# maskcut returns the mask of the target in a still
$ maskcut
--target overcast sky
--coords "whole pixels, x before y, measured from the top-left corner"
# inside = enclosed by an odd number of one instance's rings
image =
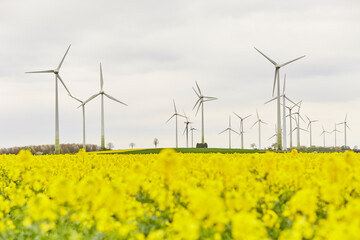
[[[197,98],[192,88],[197,80],[204,95],[214,96],[220,100],[205,103],[205,141],[212,147],[228,147],[228,134],[217,135],[227,127],[230,114],[234,129],[238,131],[239,123],[233,112],[243,115],[253,114],[245,123],[245,148],[258,141],[258,129],[251,127],[256,120],[256,108],[262,120],[270,124],[262,126],[262,146],[266,147],[272,144],[276,139],[268,140],[275,132],[276,112],[276,103],[264,105],[272,96],[274,65],[254,50],[255,46],[276,61],[282,63],[304,55],[306,57],[283,68],[280,72],[281,81],[287,73],[286,94],[294,101],[303,100],[301,112],[320,122],[313,124],[313,144],[323,146],[322,124],[327,131],[333,130],[335,124],[344,120],[347,112],[350,129],[347,133],[349,146],[360,145],[360,0],[327,0],[309,1],[226,0],[218,1],[205,0],[185,1],[157,0],[70,1],[26,0],[1,0],[0,5],[0,147],[48,144],[53,144],[55,140],[55,82],[53,74],[25,74],[26,71],[56,69],[70,43],[71,47],[60,72],[63,79],[73,95],[83,100],[98,92],[100,85],[99,62],[103,65],[104,91],[129,105],[127,107],[105,98],[105,141],[114,143],[116,149],[128,148],[130,142],[135,142],[137,148],[152,147],[154,137],[159,139],[161,147],[173,147],[175,143],[175,122],[164,123],[174,113],[172,102],[175,98],[178,110],[186,112],[196,128],[201,129],[201,115],[192,110]],[[82,116],[77,102],[67,96],[65,89],[59,85],[60,143],[82,143]],[[87,143],[100,145],[100,97],[86,105],[86,125]],[[179,120],[179,146],[185,147],[186,141],[182,134],[185,126],[183,120]],[[344,126],[337,126],[342,133],[337,135],[338,145],[344,145]],[[309,145],[309,134],[305,132],[301,134],[301,145]],[[334,146],[334,134],[326,135],[326,146]],[[234,135],[232,145],[236,148],[240,147],[240,137]],[[194,142],[200,142],[201,132],[194,132]],[[305,129],[307,123],[301,123]]]

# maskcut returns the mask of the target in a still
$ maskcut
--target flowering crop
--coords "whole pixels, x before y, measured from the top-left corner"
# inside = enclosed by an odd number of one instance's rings
[[[32,156],[29,152],[23,151],[16,155],[0,155],[0,239],[185,239],[356,239],[360,239],[360,156],[354,152],[338,153],[297,153],[296,150],[290,153],[242,154],[181,154],[169,149],[158,154],[140,155],[96,155],[83,152],[73,155]]]

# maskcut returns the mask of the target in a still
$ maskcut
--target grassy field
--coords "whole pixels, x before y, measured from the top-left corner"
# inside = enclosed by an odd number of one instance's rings
[[[265,150],[237,149],[212,148],[177,148],[173,149],[177,152],[186,153],[221,153],[225,154],[230,153],[265,153]],[[95,152],[93,153],[102,154],[158,154],[164,148],[153,148],[151,149],[133,149],[121,150],[105,151]]]

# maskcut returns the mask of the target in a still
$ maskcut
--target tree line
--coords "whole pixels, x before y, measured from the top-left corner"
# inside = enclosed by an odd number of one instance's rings
[[[29,146],[5,148],[0,149],[0,154],[18,154],[20,150],[25,149],[29,150],[34,155],[38,155],[53,154],[55,150],[55,146],[53,145],[40,145],[36,146],[33,145]],[[61,154],[70,153],[76,153],[84,146],[81,144],[60,144],[60,152]],[[89,152],[94,151],[98,151],[100,150],[100,146],[93,144],[87,144],[86,147],[86,151]]]

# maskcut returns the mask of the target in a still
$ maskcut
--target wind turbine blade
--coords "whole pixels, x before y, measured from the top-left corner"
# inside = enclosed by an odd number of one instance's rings
[[[264,103],[265,104],[269,103],[277,99],[279,97],[275,97],[270,100]]]
[[[257,110],[256,108],[257,118],[259,121],[259,115]]]
[[[247,116],[242,119],[244,120],[249,117],[253,115],[251,114]]]
[[[307,126],[307,130],[311,124],[310,120]]]
[[[307,115],[305,115],[309,122],[311,122],[311,121]]]
[[[200,108],[201,104],[203,104],[202,100],[198,105],[198,107],[195,115],[196,117]]]
[[[296,103],[295,103],[290,99],[286,96],[284,94],[285,99],[286,99],[293,104],[296,105]]]
[[[216,100],[219,99],[215,97],[203,96],[205,98]]]
[[[217,135],[219,135],[227,131],[228,129],[228,128],[222,131]]]
[[[193,87],[192,88],[198,97],[200,97],[200,96]]]
[[[346,122],[347,118],[347,112],[345,118],[344,122]]]
[[[195,104],[193,108],[193,111],[199,102],[200,100],[201,102],[201,98],[199,98]]]
[[[311,122],[318,122],[320,120],[314,120]]]
[[[102,92],[103,88],[103,79],[102,66],[100,62],[100,89]]]
[[[276,68],[275,71],[274,82],[273,87],[272,96],[274,96],[275,89],[276,81],[278,70],[278,68]]]
[[[242,119],[239,115],[234,112],[233,112],[238,118]]]
[[[264,124],[269,124],[261,120],[259,121]]]
[[[293,62],[298,60],[304,57],[305,57],[305,55],[300,57],[285,63],[279,66],[282,67]]]
[[[43,71],[38,71],[24,72],[27,73],[52,73],[55,71],[53,70],[45,70]]]
[[[241,134],[232,129],[229,130],[237,134],[238,135],[239,135]]]
[[[308,130],[301,128],[299,128],[300,130],[308,132]]]
[[[305,121],[301,115],[299,113],[300,120],[301,118],[304,123],[305,123]]]
[[[269,140],[277,136],[277,134],[274,134],[274,135],[267,139],[268,140]]]
[[[176,113],[175,114],[175,115],[185,118],[186,118],[186,117],[180,114]]]
[[[111,96],[105,93],[103,94],[108,97],[110,99],[117,102],[127,106],[129,106],[123,102],[122,102],[119,100],[118,100]]]
[[[345,123],[347,128],[350,130],[350,128],[347,123]]]
[[[84,105],[99,95],[101,94],[99,93],[96,94],[92,96],[83,103],[83,105]]]
[[[79,99],[71,95],[69,95],[70,97],[76,100],[82,104],[84,104],[82,103],[84,102]]]
[[[177,112],[176,105],[175,104],[175,100],[173,99],[174,110],[176,114]]]
[[[177,115],[173,114],[166,122],[167,123],[175,116]]]
[[[71,96],[71,94],[67,87],[66,86],[64,82],[58,73],[57,76],[64,87],[70,96]]]
[[[201,95],[202,95],[201,91],[197,82],[195,81],[197,88],[200,94]]]
[[[61,67],[68,52],[71,46],[71,44],[70,44],[67,50],[60,63],[58,67],[57,68],[58,72],[59,71]]]
[[[277,63],[271,59],[259,50],[255,47],[254,46],[255,50],[256,50],[267,59],[273,64],[274,64],[276,67]]]
[[[259,120],[257,121],[253,124],[251,128],[253,128],[256,124],[257,122],[258,124]]]

